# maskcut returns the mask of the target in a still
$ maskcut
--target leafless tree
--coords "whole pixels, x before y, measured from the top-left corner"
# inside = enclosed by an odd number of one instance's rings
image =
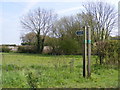
[[[85,30],[81,27],[86,26],[90,26],[92,30],[91,32],[94,37],[92,37],[92,39],[93,41],[96,37],[94,29],[95,24],[96,26],[96,21],[95,20],[93,15],[92,17],[92,15],[88,13],[83,12],[78,14],[77,13],[76,20],[79,24],[79,26],[80,26],[82,30]]]
[[[37,48],[37,52],[40,53],[42,52],[44,45],[44,43],[46,35],[48,35],[51,31],[53,24],[54,20],[55,20],[57,15],[51,10],[41,9],[42,8],[38,8],[34,10],[29,12],[26,16],[24,16],[21,20],[22,27],[26,30],[34,32],[36,34],[37,44],[36,43]]]
[[[76,30],[79,30],[80,26],[78,22],[76,22],[75,16],[70,16],[66,17],[66,16],[59,19],[59,20],[55,22],[53,29],[53,35],[54,33],[56,37],[61,38],[67,35],[67,37],[71,36],[69,37],[75,37],[76,35],[75,34]]]
[[[104,52],[105,54],[105,48],[104,48],[106,44],[104,44],[105,42],[105,40],[109,39],[110,34],[113,29],[114,31],[115,26],[116,28],[117,22],[117,12],[113,6],[107,3],[101,2],[90,2],[86,3],[83,5],[85,9],[86,10],[82,13],[87,14],[87,16],[84,16],[86,24],[90,26],[91,28],[92,26],[92,37],[94,37],[93,42],[95,41],[97,44],[96,43],[97,47],[96,50],[97,54],[100,59],[98,60],[100,60],[100,64],[104,63],[103,62],[104,53],[103,55]],[[95,22],[96,23],[92,23],[91,20]],[[93,49],[96,47],[92,46],[94,47]]]
[[[117,19],[117,12],[114,7],[107,3],[101,2],[90,2],[86,3],[83,5],[85,9],[84,13],[86,13],[89,15],[84,17],[87,19],[86,22],[90,21],[91,18],[95,21],[97,22],[93,24],[92,23],[88,23],[90,27],[91,26],[95,28],[93,28],[94,30],[93,34],[96,35],[96,41],[101,40],[109,39],[107,38],[109,37],[112,30],[116,27]]]

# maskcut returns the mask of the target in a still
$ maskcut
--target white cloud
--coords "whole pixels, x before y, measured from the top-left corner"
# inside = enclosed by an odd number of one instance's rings
[[[24,9],[21,14],[25,14],[26,13],[38,3],[37,1],[39,0],[37,0],[35,3],[34,0],[30,0],[30,2],[28,2],[26,7]],[[33,2],[32,3],[32,1],[33,1]]]
[[[92,2],[99,1],[108,2],[112,3],[118,3],[120,1],[118,0],[114,0],[115,1],[113,2],[113,0],[4,0],[0,0],[0,2]]]
[[[118,29],[113,29],[115,30],[111,32],[111,36],[115,36],[118,35]]]
[[[6,0],[0,0],[3,2],[39,2],[37,1],[42,2],[81,2],[86,0],[33,0],[35,1],[31,0],[8,0],[10,1]]]
[[[57,11],[58,14],[61,14],[70,12],[82,9],[84,8],[81,6],[79,7],[74,7],[70,8]]]

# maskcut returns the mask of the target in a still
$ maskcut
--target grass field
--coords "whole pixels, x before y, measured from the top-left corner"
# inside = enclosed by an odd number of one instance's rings
[[[33,87],[42,88],[114,88],[118,87],[118,73],[117,66],[108,66],[100,65],[95,63],[96,56],[92,56],[92,61],[91,59],[92,64],[91,69],[91,78],[83,78],[82,73],[82,56],[78,55],[64,55],[56,56],[48,55],[30,54],[9,53],[3,53],[2,56],[2,78],[3,88],[29,88]]]

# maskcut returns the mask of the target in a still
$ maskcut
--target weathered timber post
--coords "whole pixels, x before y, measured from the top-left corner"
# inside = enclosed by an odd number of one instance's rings
[[[90,77],[91,75],[91,67],[90,69],[91,63],[91,28],[89,26],[87,29],[87,35],[88,33],[87,38],[88,50],[88,55],[87,60],[88,58],[87,63],[87,76]]]
[[[83,61],[83,77],[86,77],[86,73],[87,69],[86,71],[87,67],[86,65],[87,55],[87,36],[86,38],[87,34],[87,27],[85,25],[84,30],[84,34],[83,38],[85,39],[83,41],[84,45],[83,43],[84,47],[83,50],[84,48]]]

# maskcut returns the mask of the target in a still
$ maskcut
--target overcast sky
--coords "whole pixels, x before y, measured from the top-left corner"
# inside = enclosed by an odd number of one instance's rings
[[[21,34],[23,33],[20,23],[20,19],[23,15],[27,14],[28,11],[32,9],[34,9],[38,7],[48,9],[52,9],[60,16],[58,17],[73,15],[82,11],[83,10],[82,5],[83,2],[91,1],[92,2],[96,0],[86,0],[88,1],[84,0],[9,0],[9,3],[8,0],[0,0],[0,44],[17,44],[17,45],[21,43],[20,38]],[[106,2],[107,2],[115,7],[117,11],[118,5],[118,1],[120,0],[100,0]],[[117,33],[117,29],[112,32],[112,35],[116,35]]]

